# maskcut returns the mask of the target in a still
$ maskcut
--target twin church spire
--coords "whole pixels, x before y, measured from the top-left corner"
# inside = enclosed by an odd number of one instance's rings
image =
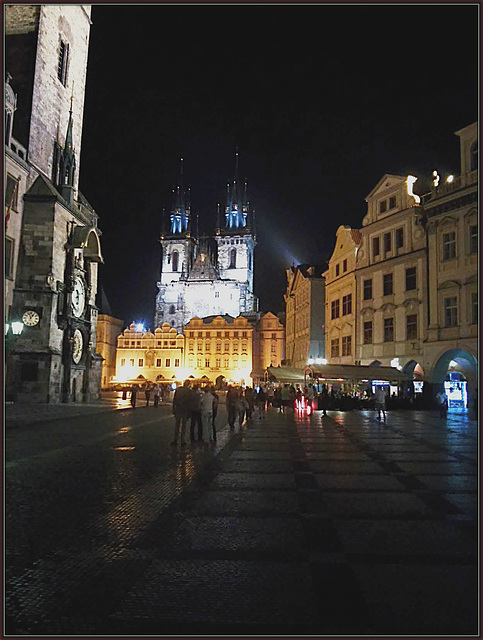
[[[223,235],[233,233],[250,233],[250,207],[247,192],[247,181],[241,182],[239,176],[239,154],[237,148],[235,156],[235,171],[233,181],[227,184],[227,190],[224,220],[224,227],[221,226],[220,205],[218,207],[216,225],[216,235]],[[180,162],[180,173],[178,182],[173,189],[172,206],[170,212],[170,230],[169,235],[176,236],[180,235],[187,236],[191,235],[192,230],[190,190],[184,187],[183,164],[183,157]]]

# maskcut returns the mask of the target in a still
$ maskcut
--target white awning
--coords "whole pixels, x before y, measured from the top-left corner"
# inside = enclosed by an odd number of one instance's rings
[[[328,364],[326,365],[309,366],[304,369],[304,377],[322,380],[349,380],[347,381],[382,380],[392,382],[398,382],[407,380],[412,378],[412,375],[406,374],[394,367],[382,366],[350,365]]]

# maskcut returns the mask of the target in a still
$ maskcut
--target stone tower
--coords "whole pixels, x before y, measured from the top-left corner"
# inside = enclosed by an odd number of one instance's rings
[[[95,304],[98,262],[102,262],[96,213],[79,190],[79,174],[88,48],[91,22],[89,5],[26,5],[5,5],[5,64],[17,99],[7,156],[8,172],[16,170],[13,163],[20,160],[14,156],[22,149],[26,180],[18,182],[22,191],[18,193],[20,232],[16,243],[17,261],[13,276],[14,286],[9,320],[23,320],[24,330],[8,353],[7,393],[19,400],[25,399],[31,402],[61,402],[84,401],[97,397],[100,389],[101,358],[96,353],[97,308]]]

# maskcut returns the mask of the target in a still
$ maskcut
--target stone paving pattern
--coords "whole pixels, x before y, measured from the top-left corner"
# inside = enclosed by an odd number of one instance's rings
[[[233,432],[228,431],[224,407],[220,407],[217,445],[197,443],[184,449],[171,447],[172,419],[169,406],[115,411],[114,405],[81,415],[37,421],[7,417],[5,456],[6,462],[5,577],[6,635],[230,635],[477,636],[479,631],[478,425],[459,414],[442,420],[432,412],[389,412],[387,424],[377,422],[373,412],[317,412],[311,417],[269,411],[265,420],[256,419]]]

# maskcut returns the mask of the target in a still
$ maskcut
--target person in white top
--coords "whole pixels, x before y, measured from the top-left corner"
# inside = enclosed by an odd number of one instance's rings
[[[378,413],[378,419],[380,420],[382,412],[384,422],[386,420],[385,405],[385,399],[386,399],[384,387],[377,385],[375,393],[375,403],[376,409]]]
[[[201,414],[203,427],[207,435],[208,435],[213,428],[213,407],[215,399],[211,392],[210,388],[206,386],[203,391],[204,391],[201,398]]]

